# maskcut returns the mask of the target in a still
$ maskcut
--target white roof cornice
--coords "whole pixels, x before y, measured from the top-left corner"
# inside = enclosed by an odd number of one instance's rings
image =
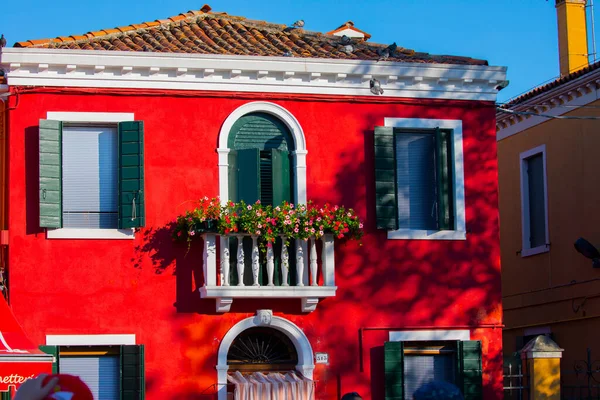
[[[548,115],[549,116],[559,116],[574,111],[579,108],[600,99],[600,69],[596,69],[570,81],[558,85],[509,108],[514,111]],[[497,140],[499,141],[550,120],[549,118],[532,115],[525,115],[511,114],[498,111],[497,116]]]
[[[0,54],[0,66],[6,71],[9,86],[89,87],[155,89],[202,90],[368,96],[373,96],[369,89],[369,80],[374,77],[380,81],[387,97],[430,98],[495,101],[497,93],[496,87],[506,79],[506,67],[441,64],[407,63],[305,58],[188,54],[76,50],[4,48]]]

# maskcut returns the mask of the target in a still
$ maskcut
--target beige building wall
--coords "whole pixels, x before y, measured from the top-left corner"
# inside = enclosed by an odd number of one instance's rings
[[[517,337],[549,328],[555,341],[565,349],[562,363],[564,368],[571,368],[575,359],[585,359],[587,347],[591,346],[594,359],[600,359],[600,269],[592,269],[592,262],[578,253],[572,245],[578,237],[584,237],[600,250],[600,120],[563,120],[551,119],[498,142],[499,172],[499,194],[504,320],[504,352],[507,357],[516,351]],[[549,241],[548,252],[526,257],[521,256],[522,241],[521,188],[520,154],[541,145],[546,145]],[[577,116],[600,116],[600,100],[588,105],[593,108],[581,108],[564,115]]]

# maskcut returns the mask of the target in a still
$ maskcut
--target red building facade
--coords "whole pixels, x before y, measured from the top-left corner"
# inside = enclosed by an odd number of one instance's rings
[[[422,378],[406,375],[412,359],[429,354],[445,358],[442,378],[456,382],[469,398],[499,399],[502,395],[502,323],[498,229],[494,99],[506,70],[462,58],[420,60],[393,49],[391,58],[378,62],[385,47],[354,39],[355,57],[307,55],[284,58],[277,53],[246,55],[176,54],[144,51],[108,53],[119,42],[143,47],[133,35],[113,34],[110,49],[93,35],[59,45],[20,43],[0,55],[7,76],[9,163],[9,279],[11,308],[33,341],[59,357],[58,368],[65,371],[81,357],[101,364],[111,356],[124,372],[129,361],[136,369],[130,382],[118,381],[119,391],[132,398],[226,398],[226,377],[233,371],[231,350],[242,333],[277,331],[283,342],[292,344],[293,369],[316,382],[316,399],[334,399],[348,391],[358,391],[365,399],[412,398],[408,387]],[[188,248],[171,240],[173,219],[190,207],[188,201],[206,197],[232,198],[235,187],[230,170],[236,121],[251,115],[282,127],[290,156],[290,201],[340,204],[355,209],[365,225],[362,241],[323,240],[311,255],[312,240],[304,244],[305,287],[225,287],[222,273],[224,240],[216,234]],[[65,227],[69,212],[66,198],[93,192],[84,181],[66,181],[88,156],[66,137],[98,129],[110,129],[125,137],[121,124],[139,120],[138,182],[143,190],[134,216],[117,200],[117,215],[142,226],[100,221],[96,228]],[[411,166],[413,142],[403,142],[404,134],[433,134],[438,129],[448,133],[449,225],[443,229],[419,227],[417,198],[405,194],[418,190],[401,180],[403,156]],[[62,122],[61,155],[62,180],[61,227],[49,227],[44,222],[51,191],[44,188],[47,143],[43,142],[48,120]],[[251,22],[233,22],[206,10],[164,23],[167,40],[181,32],[196,31],[202,24],[251,28]],[[391,218],[382,195],[381,169],[392,171],[393,202]],[[310,286],[310,262],[316,253],[319,286]],[[395,152],[391,167],[385,163],[386,142]],[[374,95],[368,84],[375,78],[385,91]],[[155,27],[148,25],[135,34],[152,43],[145,35]],[[313,36],[303,32],[305,42],[316,48]],[[118,149],[115,158],[124,159],[119,138]],[[341,37],[324,35],[330,44]],[[229,258],[237,257],[233,246]]]

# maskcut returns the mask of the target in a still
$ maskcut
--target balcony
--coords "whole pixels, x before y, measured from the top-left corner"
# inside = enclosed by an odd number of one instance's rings
[[[221,235],[211,233],[202,235],[204,241],[203,266],[205,281],[199,291],[202,298],[216,298],[216,311],[222,313],[229,311],[234,298],[296,298],[301,299],[301,312],[311,312],[315,310],[320,299],[335,296],[336,291],[335,280],[334,242],[333,234],[326,234],[320,239],[312,238],[306,241],[302,240],[289,241],[289,245],[281,245],[287,241],[284,237],[276,245],[267,247],[265,252],[260,249],[257,237],[249,234]],[[217,259],[217,249],[220,255]]]

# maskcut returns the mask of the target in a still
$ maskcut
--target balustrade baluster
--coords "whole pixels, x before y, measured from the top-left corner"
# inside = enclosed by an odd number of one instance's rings
[[[311,282],[311,286],[318,286],[317,277],[317,270],[318,266],[317,261],[316,238],[311,238],[310,241],[310,266]]]
[[[251,254],[252,258],[252,262],[253,282],[254,280],[253,286],[260,286],[258,281],[259,275],[260,264],[259,259],[259,251],[257,242],[257,238],[256,236],[252,236],[252,252]]]
[[[221,236],[221,254],[222,252],[221,261],[221,280],[222,286],[230,286],[230,256],[229,241],[229,237],[225,236]]]
[[[297,240],[296,258],[297,280],[297,286],[304,286],[303,280],[304,270],[304,256],[302,246],[302,242],[301,240]]]
[[[273,250],[272,243],[269,242],[267,246],[267,266],[268,282],[268,286],[274,286],[273,280],[274,272],[274,255]]]
[[[282,242],[281,255],[282,282],[282,286],[289,286],[288,282],[289,262],[289,258],[288,251],[286,243],[286,239],[283,235],[281,238]]]
[[[238,286],[245,286],[243,281],[244,277],[244,258],[243,241],[243,237],[238,235],[237,240],[237,266],[238,282]]]

